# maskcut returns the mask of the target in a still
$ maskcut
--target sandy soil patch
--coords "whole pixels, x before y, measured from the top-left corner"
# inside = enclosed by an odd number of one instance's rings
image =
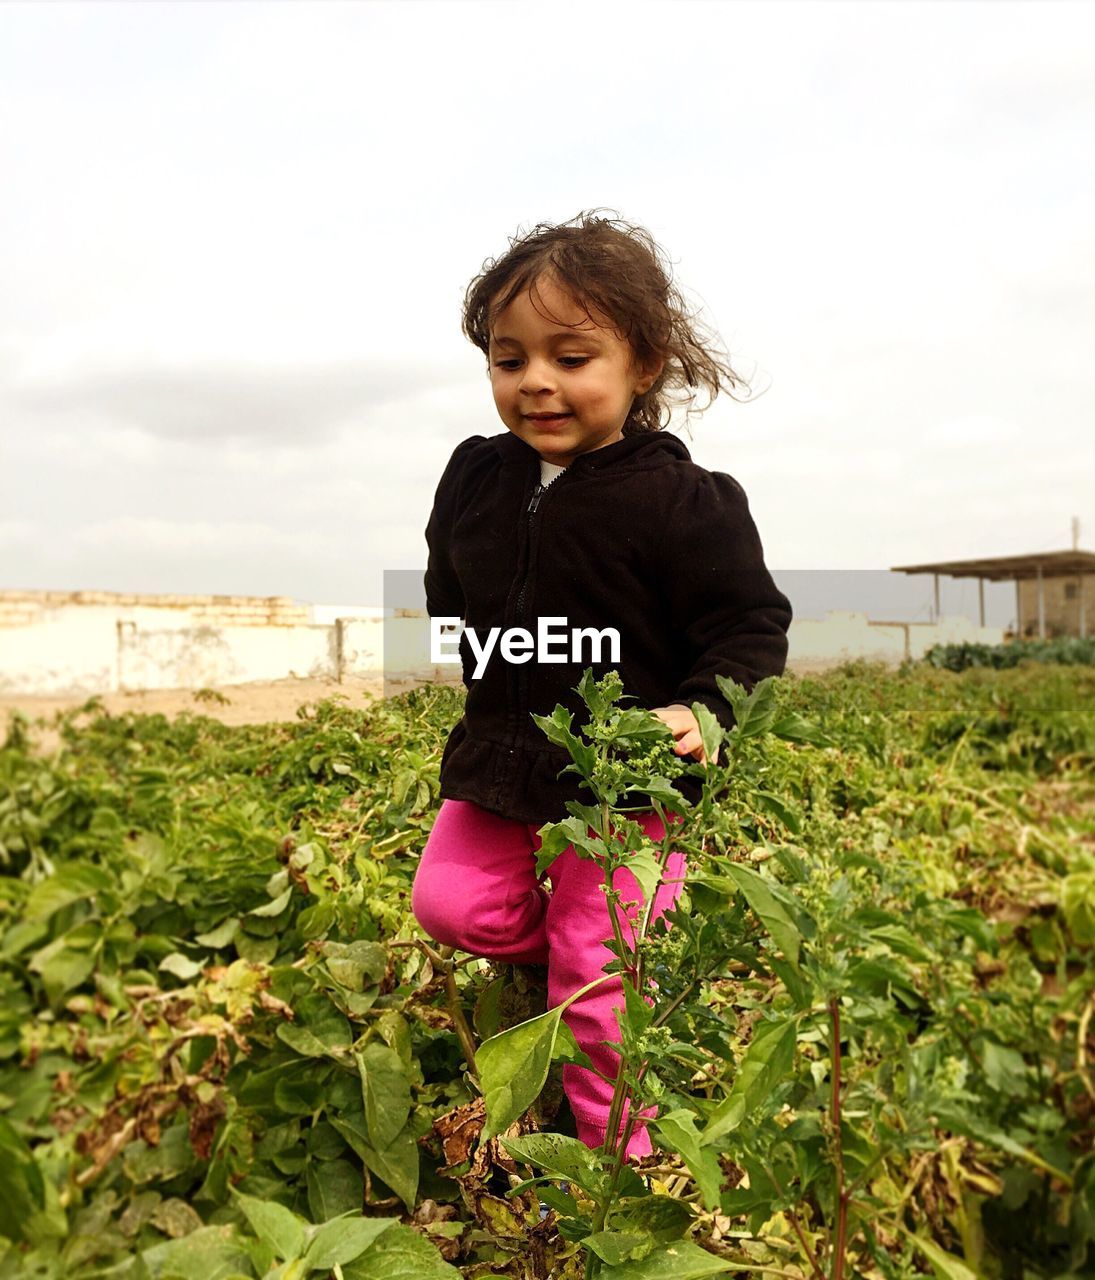
[[[194,691],[186,689],[143,690],[103,694],[99,697],[105,710],[114,716],[128,712],[164,715],[171,718],[183,712],[205,715],[229,725],[264,723],[296,720],[298,707],[329,698],[343,698],[351,708],[365,706],[375,699],[418,686],[418,681],[389,682],[386,691],[383,678],[348,680],[341,683],[323,679],[291,679],[224,686],[215,691],[228,701],[196,697]],[[0,695],[0,730],[6,730],[12,712],[19,712],[33,720],[41,719],[49,723],[57,713],[78,708],[88,701],[88,696],[50,696]],[[40,745],[48,748],[50,735],[40,736]]]
[[[332,697],[345,698],[349,706],[363,706],[378,698],[419,686],[423,682],[412,680],[384,682],[381,677],[361,680],[293,679],[222,686],[216,690],[227,702],[199,697],[190,689],[166,689],[129,691],[99,695],[105,711],[115,715],[127,712],[161,714],[170,718],[182,712],[206,715],[229,725],[264,723],[296,720],[298,707]],[[11,713],[17,711],[34,720],[51,721],[57,713],[81,707],[89,696],[41,696],[0,694],[0,733],[6,729]],[[801,675],[815,674],[832,667],[833,662],[806,662],[789,663],[789,672]]]

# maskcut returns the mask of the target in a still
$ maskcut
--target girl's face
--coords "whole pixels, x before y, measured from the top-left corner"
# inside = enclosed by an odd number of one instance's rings
[[[649,390],[662,366],[644,370],[636,368],[631,346],[616,334],[608,318],[590,309],[601,323],[593,323],[574,299],[548,276],[541,276],[494,317],[489,346],[490,374],[495,405],[506,427],[535,449],[544,460],[566,467],[576,456],[618,441],[635,396]]]

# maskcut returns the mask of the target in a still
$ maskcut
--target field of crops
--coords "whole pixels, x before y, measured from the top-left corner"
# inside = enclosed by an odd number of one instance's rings
[[[303,708],[295,723],[229,728],[205,716],[104,716],[93,703],[61,720],[59,749],[36,753],[33,726],[15,718],[0,756],[0,1279],[225,1280],[236,1277],[414,1280],[486,1276],[677,1280],[724,1275],[1012,1280],[1095,1275],[1095,669],[1079,664],[951,671],[924,665],[897,673],[856,665],[818,677],[767,682],[749,697],[727,685],[739,724],[722,742],[712,717],[703,726],[718,763],[690,766],[705,788],[673,838],[690,856],[686,898],[668,931],[645,923],[615,944],[628,995],[617,1102],[657,1103],[653,1155],[636,1167],[568,1138],[558,1065],[577,1051],[556,1011],[544,1011],[543,974],[451,954],[421,937],[408,910],[415,866],[438,806],[439,758],[463,691],[429,686],[359,711],[334,700]],[[572,839],[610,868],[625,859],[652,888],[667,850],[641,843],[625,812],[629,786],[683,812],[673,781],[682,767],[651,717],[620,705],[611,679],[582,686],[590,718],[584,734],[562,713],[540,724],[589,781],[595,802],[544,835],[545,858]]]

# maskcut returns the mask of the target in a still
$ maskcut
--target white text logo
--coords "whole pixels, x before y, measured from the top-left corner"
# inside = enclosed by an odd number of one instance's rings
[[[504,661],[514,664],[523,664],[535,658],[537,663],[576,663],[591,664],[620,662],[620,635],[615,628],[567,628],[566,617],[541,617],[537,621],[535,634],[522,627],[507,628],[491,627],[482,643],[471,627],[463,629],[476,662],[471,679],[480,679],[497,646]],[[442,633],[442,629],[460,628],[461,619],[452,617],[431,617],[431,663],[440,664],[460,662],[459,635]],[[588,656],[583,656],[583,643],[588,640]],[[601,656],[606,642],[609,650],[607,657]]]

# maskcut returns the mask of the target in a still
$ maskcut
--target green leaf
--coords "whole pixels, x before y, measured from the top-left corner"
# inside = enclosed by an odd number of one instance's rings
[[[308,1163],[306,1170],[306,1181],[309,1211],[314,1222],[324,1222],[351,1211],[361,1211],[364,1187],[361,1171],[348,1160],[336,1159],[331,1161],[313,1160]]]
[[[70,946],[70,935],[76,931],[71,931],[55,940],[34,954],[29,963],[30,970],[40,974],[50,1005],[56,1007],[67,992],[82,984],[96,968],[96,955],[93,949]]]
[[[305,1222],[286,1207],[274,1201],[267,1201],[248,1196],[232,1188],[232,1192],[258,1238],[271,1246],[277,1257],[284,1261],[290,1261],[301,1256],[306,1245]]]
[[[725,1275],[735,1268],[689,1241],[678,1241],[654,1252],[643,1259],[601,1269],[602,1280],[703,1280],[707,1277]]]
[[[343,1112],[341,1116],[331,1118],[331,1123],[374,1174],[385,1182],[404,1202],[409,1210],[413,1210],[420,1174],[418,1147],[410,1123],[403,1128],[391,1144],[382,1149],[376,1148],[370,1141],[364,1113]]]
[[[396,1223],[397,1219],[357,1218],[347,1217],[329,1221],[316,1228],[302,1259],[310,1270],[328,1270],[337,1265],[341,1266],[356,1259],[368,1249],[382,1233]]]
[[[732,880],[790,963],[797,967],[801,940],[801,935],[787,908],[778,898],[772,888],[759,874],[740,864],[726,863],[726,875]]]
[[[801,830],[801,823],[798,815],[786,802],[783,798],[772,792],[760,789],[754,789],[751,793],[751,797],[759,809],[775,817],[794,834],[799,834]]]
[[[138,1273],[156,1280],[226,1280],[230,1277],[253,1274],[246,1248],[247,1242],[232,1224],[203,1227],[178,1240],[170,1240],[143,1251],[138,1257],[146,1270]]]
[[[982,1045],[982,1063],[985,1075],[992,1088],[1003,1094],[1016,1097],[1022,1097],[1028,1087],[1029,1071],[1021,1054],[1017,1051],[987,1039]]]
[[[586,668],[575,691],[580,695],[594,720],[603,719],[614,704],[620,701],[623,690],[623,683],[617,671],[609,671],[599,682],[593,679],[592,668]]]
[[[327,1120],[311,1124],[303,1136],[308,1155],[322,1161],[332,1160],[345,1154],[345,1143]],[[331,1097],[332,1106],[338,1107],[338,1099]],[[300,1128],[290,1121],[286,1128]],[[346,1077],[342,1077],[340,1084],[344,1083]]]
[[[601,860],[607,859],[609,851],[604,841],[590,831],[589,825],[580,818],[572,816],[560,822],[546,825],[540,829],[541,846],[537,853],[536,874],[541,877],[554,861],[572,845],[577,853]]]
[[[936,1118],[940,1126],[954,1133],[969,1137],[1019,1158],[1025,1163],[1057,1178],[1067,1185],[1071,1180],[1070,1175],[1058,1168],[1002,1131],[992,1127],[991,1123],[980,1119],[970,1112],[959,1112],[941,1107],[936,1110]]]
[[[100,868],[91,863],[71,862],[63,865],[50,877],[36,885],[27,898],[22,913],[24,920],[39,921],[47,919],[58,910],[74,902],[89,898],[114,886],[112,878]]]
[[[742,712],[749,695],[745,687],[728,678],[716,675],[716,682],[720,691],[733,710],[736,725],[740,721]]]
[[[354,1040],[348,1020],[331,1002],[325,994],[316,992],[302,998],[295,1003],[296,1023],[279,1022],[275,1035],[296,1052],[306,1057],[333,1056],[341,1060]]]
[[[796,1025],[793,1019],[779,1023],[763,1022],[756,1025],[752,1040],[739,1064],[731,1091],[710,1116],[701,1136],[704,1145],[712,1145],[739,1126],[742,1120],[792,1071],[796,1038]]]
[[[780,715],[771,723],[770,732],[780,739],[798,743],[827,747],[834,744],[821,728],[793,712],[788,712]]]
[[[371,1144],[378,1149],[386,1148],[393,1142],[406,1122],[412,1104],[410,1083],[401,1058],[395,1050],[380,1042],[372,1041],[356,1055],[361,1082],[367,1129]]]
[[[157,970],[169,973],[183,981],[188,981],[200,974],[203,967],[202,963],[191,959],[182,953],[173,951],[160,962]]]
[[[886,924],[871,929],[871,940],[883,942],[899,955],[924,963],[932,962],[934,956],[904,925]]]
[[[566,1181],[570,1181],[590,1192],[600,1192],[604,1178],[603,1162],[596,1152],[578,1139],[555,1133],[538,1133],[514,1139],[502,1138],[501,1143],[515,1159],[544,1170]]]
[[[587,991],[609,979],[607,975],[594,980],[574,993],[563,1003],[482,1043],[476,1053],[476,1065],[484,1095],[487,1119],[480,1138],[481,1143],[503,1132],[532,1104],[542,1091],[560,1036],[561,1018],[567,1007]],[[571,1036],[567,1048],[576,1047]]]
[[[733,708],[736,722],[732,734],[741,739],[759,736],[769,731],[774,720],[776,708],[776,685],[773,677],[767,677],[759,682],[750,693],[745,694],[743,687],[720,675],[715,677],[718,686]]]
[[[162,1201],[153,1208],[149,1216],[149,1221],[159,1230],[171,1238],[181,1238],[191,1234],[205,1225],[198,1213],[187,1201],[174,1197]]]
[[[632,1037],[639,1037],[646,1031],[653,1019],[655,1012],[653,1001],[646,998],[628,980],[623,985],[626,1027]]]
[[[327,1101],[328,1082],[325,1075],[318,1077],[314,1075],[307,1079],[284,1078],[278,1079],[275,1084],[273,1101],[278,1110],[288,1115],[310,1115],[318,1111]]]
[[[387,949],[383,944],[369,941],[359,941],[347,944],[329,941],[322,944],[321,951],[325,959],[326,967],[332,978],[343,987],[358,994],[368,987],[380,983],[386,974],[388,956]]]
[[[946,1252],[933,1242],[918,1236],[909,1236],[910,1240],[932,1265],[936,1280],[978,1280],[976,1273],[972,1270],[959,1258]]]
[[[51,1179],[46,1177],[26,1142],[7,1119],[0,1117],[0,1207],[3,1211],[0,1220],[0,1235],[37,1244],[65,1236],[69,1230],[66,1216],[58,1201],[57,1191]]]
[[[176,1123],[162,1133],[159,1144],[153,1147],[141,1140],[125,1148],[122,1157],[123,1170],[127,1178],[137,1186],[152,1182],[165,1182],[181,1174],[191,1171],[197,1162],[189,1136],[188,1125],[184,1119],[182,1123]]]
[[[697,701],[692,704],[692,711],[699,727],[705,758],[708,764],[714,763],[717,758],[717,753],[722,744],[725,735],[725,731],[712,711],[703,703]]]
[[[1095,870],[1076,871],[1065,877],[1060,886],[1060,903],[1068,928],[1076,942],[1082,946],[1095,945]]]
[[[653,775],[641,781],[638,785],[628,788],[659,800],[665,807],[673,812],[684,813],[692,806],[682,795],[668,778],[660,775]]]
[[[484,1142],[506,1130],[538,1097],[546,1081],[553,1055],[563,1010],[563,1006],[556,1006],[543,1014],[507,1030],[482,1043],[476,1053],[476,1065],[484,1095],[488,1119],[480,1137]]]
[[[649,900],[655,893],[662,877],[662,869],[659,858],[650,848],[644,848],[627,855],[624,865],[635,877],[642,891],[644,902]]]
[[[619,1199],[613,1204],[607,1224],[615,1230],[636,1230],[648,1233],[659,1243],[670,1243],[685,1236],[695,1217],[688,1204],[671,1196],[646,1194]]]
[[[560,1021],[559,1027],[552,1055],[552,1061],[558,1063],[568,1063],[592,1069],[593,1065],[591,1058],[583,1051],[579,1047],[573,1033],[565,1022]]]
[[[646,708],[635,707],[623,710],[619,713],[614,725],[613,736],[617,743],[621,743],[628,748],[642,750],[659,741],[673,739],[672,732],[662,720]]]
[[[550,716],[532,714],[532,719],[552,743],[566,749],[583,777],[588,778],[592,773],[596,760],[595,749],[578,738],[572,730],[573,713],[560,706],[556,707]]]
[[[3,939],[0,945],[0,957],[7,959],[14,959],[24,951],[36,946],[49,936],[50,929],[47,921],[35,921],[21,920],[10,927],[3,935]]]
[[[602,812],[600,806],[595,804],[586,804],[572,800],[568,800],[565,805],[567,812],[572,816],[581,819],[587,827],[597,830],[602,818]],[[543,824],[540,829],[540,833],[553,824]]]
[[[720,1209],[723,1174],[715,1151],[704,1144],[704,1137],[696,1129],[695,1116],[687,1110],[677,1109],[657,1118],[652,1125],[663,1143],[682,1157],[701,1192],[705,1206],[712,1211]]]
[[[652,1237],[645,1232],[604,1230],[585,1237],[580,1243],[586,1248],[610,1265],[618,1265],[633,1259],[641,1259],[649,1254],[655,1243]]]
[[[374,1173],[384,1181],[403,1201],[409,1212],[413,1211],[420,1174],[419,1152],[415,1136],[408,1124],[385,1149],[364,1149],[362,1159]]]
[[[226,919],[209,931],[195,935],[194,941],[200,945],[216,949],[226,947],[235,937],[239,930],[240,922],[238,916]]]
[[[262,918],[273,918],[283,913],[288,906],[292,895],[292,885],[271,901],[249,912],[250,916]]]
[[[474,1006],[473,1017],[474,1028],[480,1039],[486,1039],[497,1033],[502,1021],[502,1000],[509,986],[505,973],[501,973],[490,981],[480,993]]]
[[[443,1260],[433,1245],[414,1229],[397,1223],[382,1233],[378,1240],[362,1255],[342,1268],[344,1280],[461,1280],[461,1272]]]

